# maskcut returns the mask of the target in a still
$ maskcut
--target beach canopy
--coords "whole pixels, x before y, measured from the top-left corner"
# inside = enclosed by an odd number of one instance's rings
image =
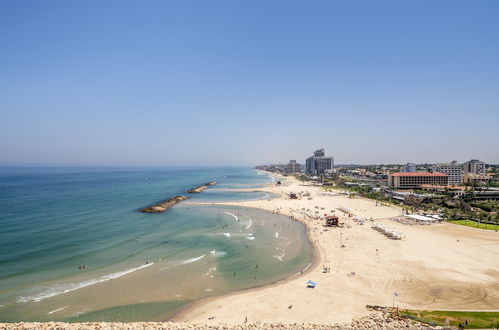
[[[314,287],[318,284],[317,283],[310,280],[307,282],[308,287]]]
[[[423,221],[438,221],[437,219],[421,215],[407,215],[405,216],[414,220]]]

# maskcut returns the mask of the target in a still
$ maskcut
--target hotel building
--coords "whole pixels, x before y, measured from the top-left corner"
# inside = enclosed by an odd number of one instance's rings
[[[484,175],[485,173],[485,163],[481,161],[474,159],[464,163],[464,173],[467,174],[473,174]]]
[[[399,172],[397,173],[393,173],[388,176],[388,186],[392,188],[399,189],[408,189],[419,188],[422,184],[429,185],[441,185],[445,186],[449,184],[449,176],[445,174],[441,173],[432,172]]]
[[[318,176],[331,173],[333,172],[334,164],[334,157],[325,157],[324,149],[319,149],[314,152],[312,156],[306,159],[305,169],[308,174]]]
[[[457,161],[453,161],[450,163],[442,163],[434,164],[431,169],[431,172],[434,172],[446,174],[449,176],[449,185],[458,185],[462,183],[463,181],[463,165],[457,163]]]

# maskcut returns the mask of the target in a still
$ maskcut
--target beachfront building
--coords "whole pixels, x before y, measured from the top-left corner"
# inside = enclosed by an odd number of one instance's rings
[[[485,163],[476,159],[473,159],[463,164],[465,174],[471,174],[484,175],[485,173]]]
[[[323,148],[315,151],[312,156],[306,159],[306,170],[307,174],[318,176],[329,174],[333,173],[334,163],[334,158],[326,156]]]
[[[422,185],[438,185],[447,186],[449,183],[449,176],[443,173],[431,172],[396,172],[398,173],[393,173],[388,176],[388,186],[392,188],[399,189],[409,189],[418,188]]]
[[[463,181],[465,184],[478,185],[483,185],[487,184],[490,180],[490,176],[486,175],[469,173],[465,173],[463,177]]]
[[[431,172],[436,173],[442,173],[448,175],[449,179],[448,185],[460,185],[463,181],[463,165],[457,163],[457,161],[453,161],[450,163],[442,163],[434,164],[431,169]]]
[[[294,160],[290,160],[290,161],[286,166],[286,172],[290,174],[296,173],[300,172],[301,168],[301,165]]]
[[[407,163],[404,168],[403,172],[416,172],[416,165],[413,163]]]

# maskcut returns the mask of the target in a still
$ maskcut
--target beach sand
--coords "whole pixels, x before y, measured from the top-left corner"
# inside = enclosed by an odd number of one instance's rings
[[[366,305],[396,306],[414,309],[499,310],[499,233],[492,231],[482,231],[445,223],[432,225],[404,225],[389,219],[401,215],[402,209],[392,206],[377,206],[375,201],[343,195],[325,196],[323,188],[304,185],[292,177],[279,177],[283,184],[279,186],[273,184],[256,190],[274,193],[282,197],[269,200],[223,203],[224,204],[260,208],[291,216],[305,224],[316,250],[316,263],[303,273],[271,285],[198,301],[174,316],[173,321],[209,324],[255,322],[291,323],[295,322],[316,323],[342,323],[365,317],[369,314]],[[371,221],[366,221],[364,225],[355,224],[345,213],[337,209],[342,206],[350,208],[355,215],[365,219],[374,219],[406,234],[403,240],[391,240],[371,228]],[[329,228],[326,232],[322,221],[309,219],[300,212],[303,208],[311,213],[329,213],[333,210],[348,227],[342,228]],[[287,199],[287,192],[309,192],[312,199]],[[314,289],[305,287],[308,280],[316,281],[318,286]],[[323,266],[329,267],[331,272],[323,273]]]

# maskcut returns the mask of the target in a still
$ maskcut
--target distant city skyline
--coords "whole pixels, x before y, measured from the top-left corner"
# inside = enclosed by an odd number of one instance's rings
[[[387,164],[465,162],[475,158],[490,164],[499,164],[499,19],[499,1],[405,1],[362,2],[250,1],[171,2],[95,1],[75,2],[7,1],[0,2],[0,165],[185,166],[251,166],[271,163],[304,162],[313,150],[324,148],[337,164]]]

